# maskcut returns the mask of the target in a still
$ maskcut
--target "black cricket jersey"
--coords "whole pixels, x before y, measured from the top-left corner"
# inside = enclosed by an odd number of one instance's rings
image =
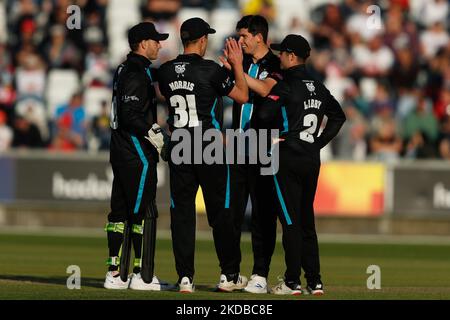
[[[337,134],[345,121],[345,115],[340,105],[322,83],[313,78],[303,64],[291,68],[283,72],[283,80],[278,82],[272,89],[268,96],[266,97],[259,116],[260,123],[265,123],[265,127],[280,129],[280,136],[286,140],[279,143],[281,147],[288,147],[297,153],[318,159],[320,149],[330,142]],[[319,130],[323,119],[326,114],[327,120],[326,125],[321,134],[319,136]]]
[[[234,86],[234,82],[228,72],[222,68],[214,61],[203,59],[200,55],[194,54],[181,54],[175,59],[167,62],[160,66],[158,73],[159,88],[169,107],[169,117],[167,121],[171,131],[181,128],[192,130],[201,124],[203,131],[212,128],[221,129],[223,121],[223,107],[222,96],[228,95]]]
[[[113,94],[110,123],[111,129],[110,160],[112,164],[120,165],[127,164],[144,164],[151,159],[158,162],[158,154],[156,150],[144,137],[148,135],[148,131],[156,120],[156,94],[154,89],[152,72],[150,68],[151,62],[145,57],[131,52],[127,57],[127,60],[118,67],[113,79]]]
[[[244,55],[243,67],[245,72],[251,77],[256,79],[263,80],[270,76],[277,81],[281,78],[280,62],[279,58],[270,49],[266,55],[255,63],[250,55]],[[232,129],[243,129],[244,131],[251,127],[253,128],[257,128],[257,117],[252,119],[254,113],[259,112],[259,107],[263,102],[263,98],[251,90],[249,88],[249,99],[247,103],[241,104],[234,102],[232,116],[233,117],[232,124]]]

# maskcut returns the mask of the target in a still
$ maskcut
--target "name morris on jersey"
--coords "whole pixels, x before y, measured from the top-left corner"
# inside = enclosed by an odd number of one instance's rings
[[[194,87],[194,83],[193,83],[186,81],[176,81],[169,83],[169,86],[172,91],[178,90],[182,89],[190,91],[193,91]]]

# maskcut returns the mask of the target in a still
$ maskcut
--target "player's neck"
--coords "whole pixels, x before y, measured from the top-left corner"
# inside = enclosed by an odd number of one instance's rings
[[[136,55],[141,56],[150,62],[152,61],[145,55],[145,52],[138,50],[136,51],[132,51],[132,53]]]
[[[193,46],[189,46],[185,48],[184,49],[183,55],[184,53],[185,55],[192,54],[196,54],[202,57],[200,48],[198,48]]]
[[[260,46],[262,47],[258,48],[252,56],[253,62],[255,63],[265,56],[268,53],[269,49],[267,46]]]

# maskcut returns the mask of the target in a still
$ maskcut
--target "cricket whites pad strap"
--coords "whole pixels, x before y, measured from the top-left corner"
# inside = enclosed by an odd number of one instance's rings
[[[106,262],[106,265],[113,266],[119,266],[120,264],[120,258],[117,256],[113,256],[115,257],[109,257]]]
[[[143,225],[135,224],[133,224],[132,227],[132,233],[137,234],[141,234],[142,236],[143,232]]]
[[[124,228],[125,224],[122,222],[115,223],[111,222],[110,222],[108,223],[107,223],[104,230],[107,232],[111,232],[124,233]]]

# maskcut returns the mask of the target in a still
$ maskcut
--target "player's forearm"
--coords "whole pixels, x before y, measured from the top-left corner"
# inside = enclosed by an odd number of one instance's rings
[[[336,136],[343,125],[345,121],[345,117],[333,120],[328,119],[326,126],[321,135],[319,136],[318,140],[319,147],[322,148],[325,146]]]
[[[238,93],[236,97],[235,96],[235,101],[242,104],[247,102],[249,97],[248,88],[248,86],[245,78],[245,74],[243,71],[242,65],[238,65],[234,67],[233,68],[233,72],[235,79],[235,86],[238,90]]]
[[[270,92],[270,91],[276,83],[276,81],[274,80],[261,80],[255,79],[251,77],[247,74],[245,74],[245,79],[247,83],[249,88],[260,96],[262,97],[266,97]]]

